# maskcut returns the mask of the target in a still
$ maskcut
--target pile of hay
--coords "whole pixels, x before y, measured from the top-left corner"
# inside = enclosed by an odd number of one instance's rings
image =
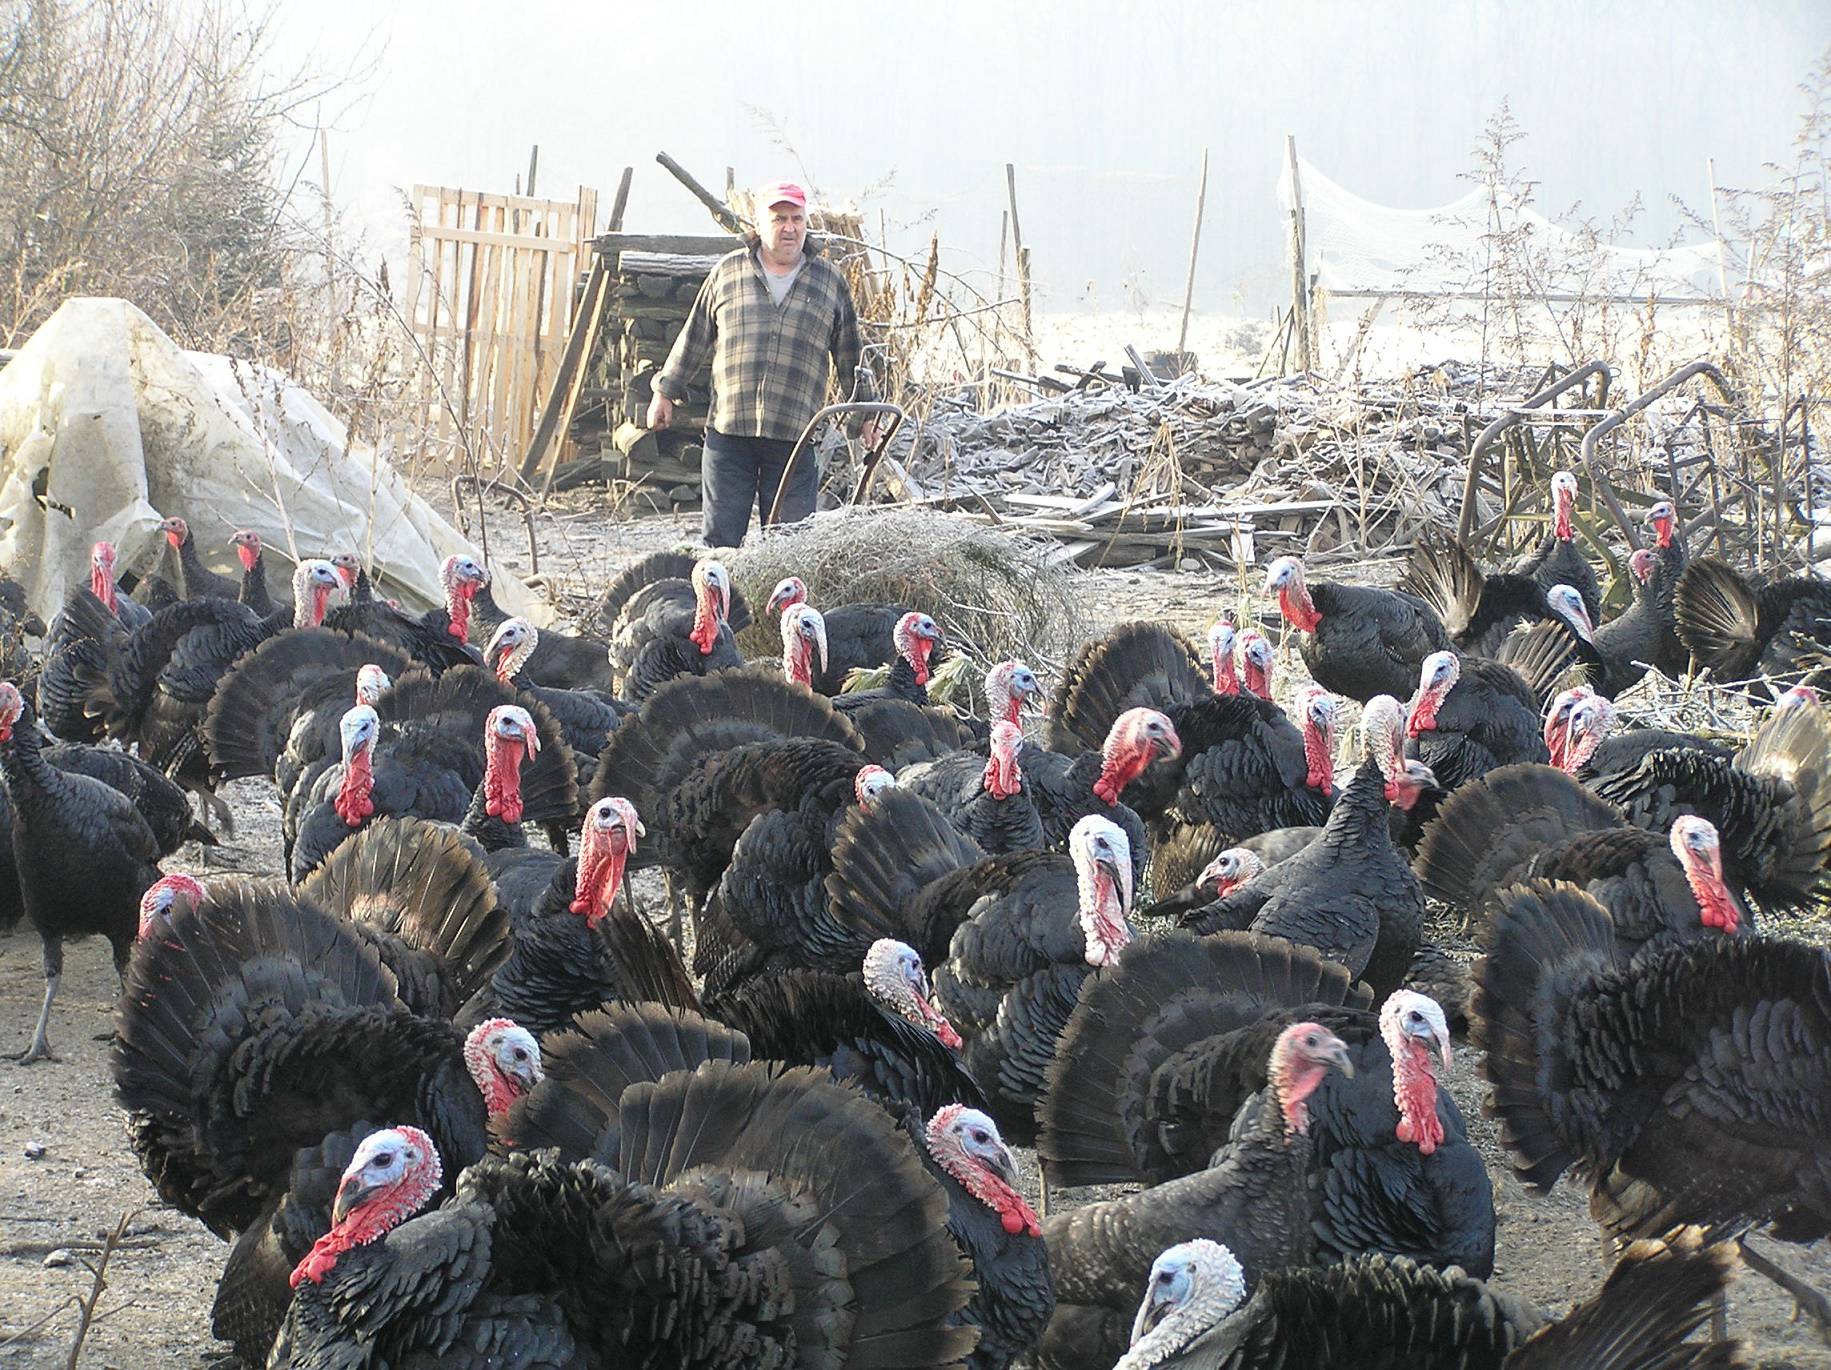
[[[1052,544],[930,510],[895,508],[830,511],[803,522],[771,530],[736,554],[729,565],[741,590],[759,610],[777,582],[790,575],[800,575],[816,608],[859,602],[902,602],[932,614],[943,628],[950,651],[964,653],[982,667],[1013,656],[1053,674],[1086,635],[1087,620],[1073,568],[1049,563]],[[780,654],[779,625],[759,623],[739,642],[746,655]]]

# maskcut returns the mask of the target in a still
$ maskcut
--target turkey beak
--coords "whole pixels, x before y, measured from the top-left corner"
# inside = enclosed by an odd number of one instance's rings
[[[1339,1039],[1334,1039],[1331,1044],[1321,1052],[1321,1059],[1332,1063],[1342,1074],[1345,1078],[1352,1079],[1355,1075],[1355,1069],[1345,1043]]]
[[[1167,1299],[1159,1300],[1154,1279],[1135,1317],[1130,1343],[1135,1346],[1174,1311],[1175,1304]]]
[[[373,1195],[379,1187],[365,1184],[358,1174],[344,1178],[335,1196],[332,1212],[333,1225],[339,1224]]]
[[[985,1155],[983,1159],[988,1168],[999,1178],[1015,1189],[1018,1183],[1015,1163],[1008,1149],[1000,1145],[996,1150]]]
[[[1111,878],[1120,896],[1122,912],[1129,914],[1133,903],[1132,870],[1129,862],[1120,862],[1112,852],[1104,849],[1096,860],[1097,866]]]

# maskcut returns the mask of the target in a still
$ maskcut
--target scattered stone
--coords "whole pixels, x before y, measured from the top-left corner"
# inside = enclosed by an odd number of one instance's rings
[[[46,1153],[46,1146],[41,1142],[27,1142],[23,1149],[25,1159],[33,1161],[42,1159]]]
[[[70,1248],[58,1248],[45,1256],[42,1263],[44,1268],[54,1269],[68,1267],[73,1263],[74,1258]]]

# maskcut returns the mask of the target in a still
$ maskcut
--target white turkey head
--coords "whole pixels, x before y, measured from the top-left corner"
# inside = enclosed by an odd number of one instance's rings
[[[1405,709],[1392,696],[1376,695],[1363,706],[1361,721],[1363,762],[1370,761],[1377,765],[1385,779],[1385,794],[1390,803],[1396,794],[1396,783],[1403,769],[1403,741],[1407,724]]]
[[[1543,737],[1553,765],[1563,769],[1568,769],[1563,760],[1564,749],[1568,746],[1570,714],[1578,703],[1593,696],[1595,691],[1588,685],[1580,685],[1565,690],[1556,696],[1547,710],[1543,728]]]
[[[1593,624],[1580,593],[1569,585],[1559,584],[1551,587],[1546,593],[1547,602],[1555,614],[1569,625],[1583,641],[1593,641]]]
[[[996,799],[1009,799],[1021,793],[1022,781],[1019,759],[1025,744],[1024,735],[1016,723],[1000,720],[991,726],[988,761],[983,776],[984,789]]]
[[[1213,686],[1217,694],[1229,696],[1237,695],[1241,687],[1236,671],[1235,655],[1237,642],[1237,630],[1229,615],[1218,621],[1209,628],[1207,636]]]
[[[930,658],[943,637],[939,626],[928,614],[913,611],[902,615],[893,631],[893,645],[899,657],[912,668],[917,685],[926,685],[930,678]]]
[[[776,615],[793,606],[806,603],[808,599],[807,587],[799,576],[789,576],[778,582],[771,594],[764,611],[767,615]]]
[[[1209,1238],[1198,1238],[1166,1248],[1155,1260],[1148,1278],[1147,1289],[1134,1321],[1129,1352],[1115,1366],[1113,1370],[1148,1370],[1167,1361],[1234,1311],[1245,1300],[1246,1290],[1243,1268],[1228,1247]]]
[[[1307,588],[1303,563],[1293,555],[1275,559],[1268,568],[1264,586],[1265,592],[1276,594],[1282,616],[1292,627],[1304,632],[1314,632],[1322,619]]]
[[[1700,921],[1705,926],[1733,936],[1739,930],[1741,912],[1724,879],[1718,829],[1703,817],[1688,815],[1675,820],[1669,835],[1669,847],[1680,864],[1700,910]]]
[[[1430,1155],[1443,1143],[1444,1129],[1437,1113],[1438,1083],[1430,1060],[1434,1051],[1447,1072],[1453,1059],[1448,1028],[1441,1006],[1427,996],[1408,990],[1399,990],[1389,997],[1379,1013],[1379,1028],[1393,1067],[1393,1099],[1400,1116],[1395,1135],[1399,1141],[1416,1144],[1423,1155]]]
[[[445,591],[448,625],[447,632],[461,644],[467,644],[471,604],[474,597],[489,581],[488,572],[471,557],[454,554],[446,559],[442,568],[442,581]]]
[[[1018,725],[1026,701],[1041,696],[1042,688],[1033,670],[1022,661],[1009,660],[995,664],[984,677],[988,717],[994,721],[1002,720]]]
[[[1586,765],[1612,730],[1617,713],[1611,701],[1603,696],[1593,694],[1575,702],[1568,713],[1561,756],[1561,768],[1573,774]]]
[[[379,1130],[362,1140],[342,1176],[332,1208],[333,1225],[294,1270],[290,1282],[295,1289],[308,1280],[318,1284],[333,1269],[339,1256],[355,1247],[376,1241],[425,1206],[437,1192],[442,1180],[442,1162],[430,1137],[419,1128],[404,1126]]]
[[[1775,710],[1777,714],[1796,708],[1816,709],[1822,706],[1819,691],[1812,686],[1802,683],[1793,686],[1784,692],[1776,701]]]
[[[695,616],[689,637],[703,655],[710,655],[717,646],[721,630],[728,621],[731,595],[731,580],[728,572],[721,562],[708,559],[696,563],[691,574],[691,582],[695,599]]]
[[[1256,629],[1249,629],[1239,636],[1240,653],[1243,665],[1243,685],[1246,691],[1262,699],[1269,700],[1272,694],[1272,675],[1276,653],[1269,640]]]
[[[1388,800],[1394,807],[1410,812],[1425,794],[1439,788],[1438,781],[1433,770],[1425,763],[1414,758],[1403,758],[1395,774],[1387,782],[1386,791]]]
[[[294,627],[320,627],[330,610],[348,602],[348,588],[334,566],[330,562],[320,559],[308,558],[299,563],[293,575]]]
[[[485,738],[486,769],[484,779],[485,807],[487,813],[510,824],[519,824],[522,819],[521,767],[539,755],[540,743],[534,720],[524,707],[502,704],[491,711],[486,719]]]
[[[1662,549],[1670,547],[1673,541],[1677,526],[1677,519],[1675,507],[1670,500],[1661,500],[1654,504],[1645,514],[1645,521],[1654,528],[1658,547]]]
[[[543,1073],[540,1049],[532,1034],[509,1018],[492,1018],[478,1024],[466,1037],[464,1055],[467,1070],[483,1098],[487,1115],[493,1121],[503,1118],[513,1104],[542,1081]]]
[[[145,891],[139,903],[139,922],[136,940],[142,940],[158,927],[167,926],[181,913],[194,911],[205,895],[204,887],[192,876],[181,874],[165,875]]]
[[[11,742],[14,728],[24,712],[25,703],[24,698],[17,685],[10,681],[0,681],[0,742]]]
[[[1204,867],[1197,879],[1198,888],[1212,888],[1215,898],[1222,898],[1258,876],[1265,869],[1263,860],[1258,854],[1244,847],[1235,847],[1224,850]]]
[[[1435,730],[1437,723],[1437,716],[1447,697],[1459,681],[1461,670],[1459,661],[1453,651],[1437,651],[1426,656],[1421,666],[1418,691],[1410,703],[1408,729],[1409,736],[1415,738],[1425,731]]]
[[[1308,1120],[1307,1099],[1316,1091],[1331,1066],[1350,1079],[1356,1074],[1346,1043],[1315,1022],[1298,1022],[1284,1029],[1275,1043],[1268,1065],[1268,1079],[1275,1092],[1290,1136],[1307,1133]]]
[[[1159,711],[1140,707],[1124,711],[1114,722],[1104,743],[1102,772],[1093,787],[1093,794],[1107,804],[1117,805],[1125,787],[1159,757],[1174,758],[1181,754],[1180,739],[1170,719]]]
[[[1085,937],[1087,963],[1097,967],[1114,963],[1132,936],[1126,920],[1132,908],[1133,878],[1130,842],[1122,828],[1097,814],[1080,818],[1069,834],[1068,848],[1077,873],[1080,896],[1079,916]]]
[[[608,913],[622,880],[629,856],[636,850],[636,839],[647,834],[631,802],[621,797],[608,797],[595,802],[588,811],[583,826],[571,912],[585,916],[592,927]]]
[[[1040,1221],[1019,1192],[1016,1166],[992,1119],[983,1112],[954,1103],[940,1108],[926,1125],[925,1140],[934,1161],[970,1195],[998,1214],[1005,1234],[1041,1237]]]
[[[855,778],[854,795],[857,803],[868,810],[873,809],[878,796],[886,790],[898,787],[897,778],[881,765],[867,765],[859,770]]]
[[[827,631],[824,617],[810,605],[798,603],[783,610],[780,622],[785,675],[789,681],[811,687],[814,675],[826,669],[828,644]]]
[[[380,722],[375,709],[368,705],[356,705],[340,718],[339,729],[342,751],[342,776],[338,792],[333,802],[336,811],[349,828],[357,828],[376,811],[372,800],[373,780],[373,754],[380,735]]]
[[[492,666],[498,678],[506,683],[511,683],[522,671],[538,645],[539,639],[538,630],[524,617],[514,616],[504,620],[491,636],[484,653],[486,663]]]
[[[1297,701],[1307,766],[1306,784],[1326,796],[1332,793],[1335,744],[1335,722],[1338,711],[1338,702],[1333,695],[1320,687],[1312,685],[1301,691]]]
[[[1630,555],[1628,560],[1630,572],[1636,585],[1644,587],[1649,583],[1656,565],[1656,559],[1653,552],[1645,548],[1637,548]]]
[[[946,1016],[933,1004],[931,987],[920,956],[912,947],[895,939],[883,938],[874,942],[865,955],[862,973],[867,991],[876,1002],[905,1020],[931,1031],[950,1050],[960,1050],[963,1041]]]
[[[1551,490],[1554,507],[1554,534],[1560,541],[1571,542],[1574,538],[1573,518],[1578,492],[1578,484],[1575,475],[1565,469],[1554,473],[1551,480]]]
[[[359,668],[356,678],[355,703],[375,706],[384,694],[392,687],[392,679],[380,665],[369,663]]]

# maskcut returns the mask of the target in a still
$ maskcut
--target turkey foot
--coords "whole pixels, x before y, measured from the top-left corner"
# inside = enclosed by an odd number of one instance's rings
[[[209,790],[197,790],[196,794],[205,824],[226,839],[233,840],[235,835],[235,825],[233,813],[227,802]]]
[[[1825,1295],[1786,1271],[1750,1246],[1744,1237],[1739,1243],[1742,1259],[1749,1269],[1774,1283],[1791,1295],[1795,1301],[1794,1322],[1806,1316],[1816,1324],[1818,1335],[1827,1345],[1831,1345],[1831,1302]]]
[[[30,1045],[23,1052],[7,1053],[7,1059],[15,1060],[21,1065],[29,1065],[41,1060],[55,1061],[59,1059],[51,1051],[48,1041],[48,1019],[52,1003],[61,980],[60,974],[46,976],[46,988],[43,1003]]]

